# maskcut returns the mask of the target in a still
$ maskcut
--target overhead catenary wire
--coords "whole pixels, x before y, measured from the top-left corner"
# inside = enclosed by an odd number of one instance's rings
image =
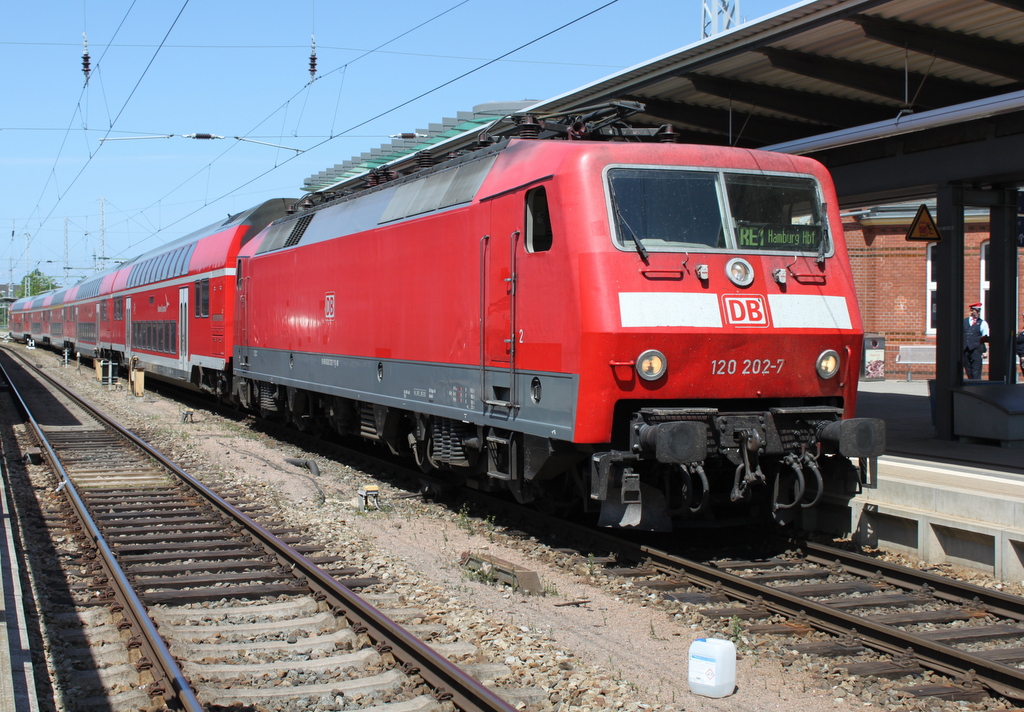
[[[368,50],[364,48],[335,45],[325,45],[321,43],[318,49],[342,52],[355,52],[392,55],[396,56],[467,61],[486,61],[486,57],[399,51],[379,49]],[[199,45],[165,44],[163,49],[191,49],[250,50],[264,53],[270,50],[285,50],[304,49],[307,45],[217,45],[209,44]],[[571,62],[544,60],[516,59],[507,58],[501,61],[520,64],[530,64],[551,66],[586,67],[614,69],[622,69],[624,65],[587,62]],[[77,46],[69,43],[49,42],[34,42],[0,41],[0,46],[23,46],[54,47]],[[111,48],[152,48],[156,45],[142,44],[109,44]]]
[[[375,48],[364,52],[341,67],[342,69],[374,53],[383,47],[440,18],[461,6],[466,4],[470,0],[461,1],[426,20],[380,44]],[[231,145],[212,160],[176,186],[166,193],[161,198],[138,211],[137,215],[142,214],[161,202],[185,185],[204,173],[208,173],[212,165],[224,157],[235,145]],[[243,136],[234,136],[238,140],[243,141],[260,142],[249,139],[250,134],[291,103],[300,94],[308,90],[309,82],[299,90],[258,123]],[[212,203],[208,201],[204,201],[203,205],[168,225],[158,228],[148,237],[154,237],[162,232],[186,219]],[[286,160],[261,174],[232,191],[211,202],[216,202],[248,185],[271,172],[288,161]],[[332,132],[326,139],[316,144],[311,148],[316,148],[342,134],[334,134],[332,124]],[[295,155],[300,155],[296,148],[281,147],[297,151]],[[143,238],[143,243],[149,238]],[[333,73],[336,69],[327,74]]]
[[[502,60],[507,57],[575,24],[619,2],[619,0],[610,0],[605,3],[563,24],[473,68],[372,116],[361,121],[338,133],[333,134],[310,147],[304,152],[309,152],[391,113],[429,95]],[[141,241],[142,242],[187,219],[204,208],[228,197],[290,162],[300,154],[295,155],[284,160],[280,163],[247,180],[234,188],[177,219]],[[265,123],[266,119],[259,124]]]
[[[342,136],[350,136],[352,132],[499,62],[504,61],[516,53],[561,31],[615,4],[619,0],[610,0],[497,56],[485,60],[471,68],[351,125],[339,131],[331,130],[330,134],[308,147],[303,152],[312,151]],[[239,193],[252,184],[292,161],[300,154],[300,149],[250,139],[250,135],[307,88],[306,85],[259,122],[246,134],[233,137],[239,140],[267,144],[277,148],[293,151],[293,155],[277,162],[271,167],[249,178],[211,199],[204,200],[202,205],[182,215],[168,224],[154,226],[150,223],[153,232],[127,249],[135,250],[144,243],[157,237],[211,205]],[[146,229],[138,219],[157,205],[166,207],[166,199],[182,187],[203,174],[209,175],[210,167],[223,158],[237,144],[233,144],[205,165],[155,201],[125,217],[124,224],[134,223]],[[342,72],[354,62],[368,56],[425,24],[465,4],[469,0],[463,0],[432,18],[404,31],[387,41],[319,77],[323,78],[331,73]],[[109,138],[113,132],[113,124],[105,133],[104,138]],[[124,256],[124,250],[120,250],[115,256]],[[84,166],[76,176],[76,181],[84,170]],[[168,32],[160,46],[165,45]],[[46,219],[53,215],[52,209]],[[123,112],[124,106],[117,116]]]
[[[190,0],[185,0],[163,38],[160,45],[156,49],[115,117],[111,121],[107,131],[108,135],[128,105],[144,79],[164,44],[179,20]],[[45,218],[40,221],[40,227],[46,223],[52,216],[56,209],[70,189],[78,180],[95,157],[96,152],[90,152],[89,156],[81,168],[71,181],[63,193],[59,193],[56,201]],[[132,3],[115,32],[115,37],[135,5],[135,0]],[[50,174],[55,176],[56,165],[59,160],[60,152],[58,152],[58,157]],[[66,141],[67,135],[61,145],[61,152]],[[38,202],[42,202],[42,194]],[[70,124],[68,128],[69,134],[71,129]],[[83,86],[83,95],[86,90]],[[46,185],[43,190],[45,194]]]

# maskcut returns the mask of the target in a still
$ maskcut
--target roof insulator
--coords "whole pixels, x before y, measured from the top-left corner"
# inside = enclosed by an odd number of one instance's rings
[[[666,143],[678,143],[681,138],[673,125],[669,124],[661,125],[655,134],[659,142]]]
[[[538,139],[541,128],[539,123],[534,116],[526,116],[519,125],[519,137],[525,139]]]

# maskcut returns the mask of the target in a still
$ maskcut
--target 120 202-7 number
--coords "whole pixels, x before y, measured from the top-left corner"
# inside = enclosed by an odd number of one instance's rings
[[[727,359],[716,359],[711,361],[712,367],[712,375],[733,375],[738,373],[742,375],[767,375],[780,373],[784,365],[785,359]]]

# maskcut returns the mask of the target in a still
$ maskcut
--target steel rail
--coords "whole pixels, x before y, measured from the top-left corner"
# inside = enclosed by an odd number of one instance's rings
[[[1004,618],[1024,621],[1024,599],[1004,592],[954,580],[925,571],[918,571],[863,555],[811,542],[788,540],[792,546],[803,548],[808,561],[825,564],[837,562],[850,572],[866,576],[879,573],[885,581],[895,586],[916,590],[927,586],[936,597],[958,604],[969,604],[976,600],[989,611]]]
[[[103,537],[46,436],[4,366],[0,362],[0,374],[9,385],[12,394],[35,435],[52,467],[56,470],[62,482],[60,487],[64,489],[83,527],[84,531],[98,551],[110,576],[109,582],[112,586],[119,603],[130,612],[133,621],[141,627],[141,641],[147,652],[147,657],[157,665],[172,688],[171,694],[164,694],[165,698],[176,700],[182,709],[188,712],[204,712],[205,708],[196,697],[179,666],[170,652],[145,608]]]
[[[750,603],[759,599],[769,611],[792,617],[805,613],[809,624],[816,628],[837,635],[853,632],[864,645],[895,656],[912,647],[915,656],[925,667],[955,676],[973,670],[978,680],[985,686],[1003,696],[1019,700],[1024,698],[1024,670],[988,660],[979,656],[905,632],[893,627],[835,609],[824,603],[788,593],[784,589],[753,582],[726,571],[641,545],[640,549],[652,560],[654,566],[671,573],[681,570],[693,584],[708,588],[720,583],[731,594]]]
[[[999,695],[1016,700],[1024,700],[1024,670],[989,660],[944,644],[931,641],[883,624],[832,608],[827,604],[788,593],[784,589],[750,581],[725,570],[680,557],[644,544],[629,541],[613,534],[570,523],[533,512],[530,516],[544,520],[549,530],[592,545],[597,544],[625,559],[640,563],[647,562],[655,569],[670,576],[684,574],[693,585],[709,589],[720,584],[731,596],[749,603],[760,601],[768,611],[791,618],[804,614],[810,626],[838,637],[853,632],[865,646],[890,655],[902,655],[910,648],[921,665],[950,676],[959,676],[972,671],[981,684]],[[976,595],[994,614],[1020,620],[1022,601],[1014,596],[948,580],[927,572],[899,571],[900,567],[848,552],[832,551],[829,547],[787,539],[792,545],[802,547],[824,562],[839,559],[851,572],[872,575],[882,569],[882,579],[897,586],[920,590],[925,583],[934,588],[937,596],[953,602],[971,602]],[[521,507],[480,492],[472,492],[474,498],[511,511],[520,511]]]
[[[404,666],[407,673],[420,675],[433,689],[438,700],[450,700],[458,709],[467,711],[515,712],[515,708],[466,672],[388,618],[384,614],[324,572],[320,568],[268,530],[184,471],[160,452],[114,420],[101,413],[85,400],[44,373],[38,373],[80,406],[108,425],[174,474],[217,509],[245,526],[248,532],[285,565],[291,567],[304,578],[310,588],[324,595],[330,604],[340,611],[358,627],[362,628],[378,646],[379,652],[390,652]]]
[[[842,636],[854,631],[866,646],[887,654],[902,655],[911,646],[918,661],[927,668],[952,676],[962,675],[973,669],[980,683],[997,694],[1017,700],[1024,700],[1024,670],[988,660],[950,646],[920,638],[895,628],[830,608],[827,604],[786,593],[778,588],[752,582],[712,566],[707,566],[613,534],[569,522],[531,510],[529,514],[534,523],[543,521],[546,530],[573,540],[587,542],[587,546],[602,546],[624,559],[639,563],[650,560],[655,568],[669,575],[684,573],[695,585],[710,588],[719,583],[731,589],[737,598],[751,603],[760,597],[768,610],[791,618],[803,613],[809,616],[808,624],[831,635]],[[855,554],[807,542],[785,539],[792,545],[801,547],[822,562],[832,563],[838,558],[851,573],[873,576],[881,569],[883,580],[895,586],[919,591],[926,583],[937,597],[956,603],[968,603],[977,598],[994,614],[1017,620],[1024,620],[1024,601],[1009,594],[960,583],[926,572],[920,572]],[[473,499],[509,513],[522,513],[522,506],[479,491],[466,494]],[[411,477],[428,480],[428,476],[388,459],[359,453],[360,457],[372,459],[383,466],[407,471]]]

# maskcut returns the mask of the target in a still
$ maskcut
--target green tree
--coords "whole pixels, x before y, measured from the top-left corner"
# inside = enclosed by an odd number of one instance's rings
[[[45,275],[37,268],[25,276],[15,290],[15,298],[20,298],[24,296],[29,296],[56,289],[58,286],[56,279]]]

